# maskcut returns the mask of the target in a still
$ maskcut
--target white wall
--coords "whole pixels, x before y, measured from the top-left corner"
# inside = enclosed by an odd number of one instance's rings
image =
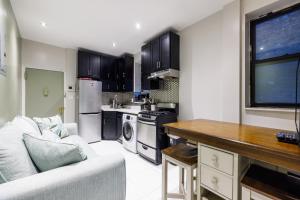
[[[64,108],[65,106],[64,118],[65,122],[75,122],[75,104],[76,100],[75,89],[76,80],[77,58],[77,50],[70,49],[66,49],[50,45],[28,40],[24,39],[22,41],[22,70],[24,74],[26,68],[32,68],[41,69],[64,72],[64,87],[65,93]],[[22,113],[25,114],[25,82],[24,78],[23,79],[22,90],[24,93],[22,96]],[[68,88],[70,85],[72,88],[70,91]]]
[[[180,95],[179,100],[180,104],[180,119],[190,119],[201,118],[237,122],[245,124],[291,130],[295,130],[294,119],[294,114],[292,110],[264,109],[246,109],[249,96],[249,92],[247,88],[249,87],[249,61],[248,52],[246,52],[248,40],[246,28],[248,18],[262,14],[273,10],[282,8],[300,1],[298,0],[238,0],[226,6],[220,11],[188,27],[180,32],[181,38],[181,48]]]
[[[180,32],[181,39],[180,68],[179,101],[180,119],[190,119],[201,118],[234,122],[240,122],[240,58],[239,54],[240,46],[240,4],[238,0],[224,7],[221,11],[220,11],[204,19]]]
[[[246,106],[248,102],[249,94],[248,86],[249,82],[249,61],[247,56],[245,56],[249,53],[244,51],[247,49],[247,43],[249,42],[246,35],[247,33],[246,29],[247,24],[246,15],[251,15],[262,12],[266,13],[277,8],[284,7],[292,3],[299,2],[300,1],[288,0],[290,1],[282,0],[243,0],[242,3],[242,46],[241,50],[242,54],[242,123],[245,124],[260,126],[282,129],[295,130],[294,117],[293,110],[289,111],[280,111],[272,109],[267,110],[251,109],[246,110]]]
[[[7,66],[7,71],[6,75],[0,74],[0,127],[5,122],[13,119],[16,115],[21,114],[21,40],[18,28],[13,11],[10,4],[10,1],[6,0],[0,0],[0,13],[1,23],[4,23],[4,28],[6,36],[6,48],[7,60],[6,58]]]

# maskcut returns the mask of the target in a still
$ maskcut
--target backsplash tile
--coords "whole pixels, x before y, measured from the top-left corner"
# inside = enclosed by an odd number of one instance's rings
[[[150,93],[150,97],[154,99],[155,99],[156,102],[166,102],[179,103],[179,79],[172,79],[170,80],[164,80],[162,85],[159,87],[162,89],[156,90],[151,90]]]
[[[115,95],[117,95],[118,102],[122,104],[129,104],[131,101],[132,96],[133,98],[133,93],[131,92],[124,93],[110,92],[103,92],[102,95],[102,105],[108,105],[112,104],[112,100],[113,100]]]
[[[177,79],[172,79],[170,80],[164,80],[161,85],[159,90],[150,90],[150,97],[154,99],[155,99],[156,102],[166,102],[179,103],[179,80]],[[119,103],[124,104],[130,104],[131,102],[131,98],[133,97],[133,93],[131,92],[124,93],[112,92],[103,92],[102,95],[102,105],[108,105],[112,104],[112,101],[115,95],[118,95],[118,99]]]

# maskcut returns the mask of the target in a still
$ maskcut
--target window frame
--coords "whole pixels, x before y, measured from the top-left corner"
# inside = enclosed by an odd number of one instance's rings
[[[281,56],[259,60],[256,60],[256,33],[255,28],[257,24],[264,22],[277,17],[288,13],[300,9],[300,3],[298,3],[294,5],[284,9],[274,12],[269,13],[257,19],[254,19],[250,21],[250,45],[251,49],[250,54],[250,107],[268,107],[287,108],[291,108],[295,107],[295,104],[285,103],[256,103],[255,100],[255,68],[256,64],[267,63],[267,62],[278,61],[282,61],[290,59],[297,59],[297,61],[300,57],[300,51],[299,53],[289,54]],[[299,101],[298,105],[299,107],[300,103]]]

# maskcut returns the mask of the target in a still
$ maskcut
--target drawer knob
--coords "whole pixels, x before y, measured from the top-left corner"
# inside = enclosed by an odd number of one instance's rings
[[[218,178],[214,176],[213,178],[212,176],[211,183],[215,186],[213,187],[217,187],[218,182]]]
[[[218,156],[214,154],[214,156],[213,154],[211,159],[212,161],[214,166],[217,167],[218,167]]]

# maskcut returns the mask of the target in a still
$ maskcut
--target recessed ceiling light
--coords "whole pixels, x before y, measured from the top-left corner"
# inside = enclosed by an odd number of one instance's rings
[[[41,21],[40,23],[42,27],[46,28],[47,26],[46,22]]]
[[[116,43],[114,41],[112,44],[113,47],[116,47]]]
[[[260,50],[264,50],[264,49],[263,45],[261,48],[260,46]]]
[[[141,27],[140,23],[136,23],[136,24],[135,26],[138,31],[139,29],[140,31]]]

